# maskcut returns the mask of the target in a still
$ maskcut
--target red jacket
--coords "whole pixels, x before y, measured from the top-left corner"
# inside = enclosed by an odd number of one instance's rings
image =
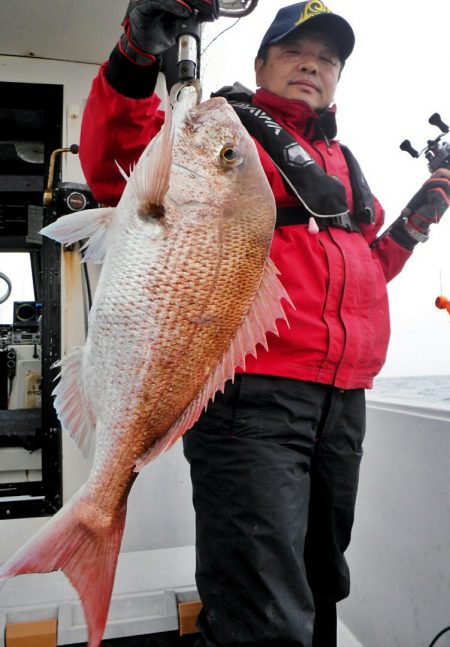
[[[400,271],[411,253],[387,235],[371,246],[384,222],[384,211],[375,199],[375,224],[361,226],[361,233],[330,227],[316,234],[310,234],[306,225],[279,226],[275,231],[270,255],[281,273],[281,279],[296,306],[295,310],[288,306],[287,311],[290,327],[283,322],[278,323],[279,337],[270,333],[269,352],[260,347],[257,359],[249,356],[246,363],[246,372],[273,375],[334,385],[340,388],[371,388],[373,378],[380,370],[385,360],[390,332],[386,283]],[[117,204],[125,182],[117,169],[114,159],[126,170],[139,156],[144,147],[158,131],[164,118],[156,95],[141,99],[130,99],[116,92],[106,80],[104,64],[94,82],[84,111],[80,147],[80,159],[86,179],[96,199],[107,204]],[[347,165],[337,140],[311,139],[311,122],[319,117],[305,102],[283,99],[264,90],[258,90],[252,101],[275,118],[301,145],[329,175],[338,177],[346,188],[348,203],[352,209],[352,194]],[[287,189],[277,169],[264,149],[256,142],[262,163],[279,207],[297,205],[297,200]]]

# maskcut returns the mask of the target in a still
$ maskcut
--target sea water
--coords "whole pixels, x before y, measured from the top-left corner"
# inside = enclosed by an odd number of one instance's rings
[[[381,377],[375,378],[373,389],[367,391],[367,398],[398,401],[406,404],[423,405],[437,405],[441,408],[446,408],[450,409],[450,375],[430,375],[426,376]]]

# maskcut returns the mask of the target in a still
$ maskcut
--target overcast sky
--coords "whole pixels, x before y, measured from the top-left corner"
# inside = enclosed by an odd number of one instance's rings
[[[356,34],[355,50],[346,65],[336,95],[339,139],[350,147],[358,158],[371,187],[386,209],[386,223],[391,223],[428,175],[425,157],[415,160],[399,149],[400,142],[407,137],[421,151],[427,140],[439,134],[439,130],[427,122],[432,113],[439,112],[444,122],[450,124],[449,42],[450,18],[450,0],[434,0],[428,3],[411,0],[365,2],[361,0],[329,0],[328,8],[349,20]],[[450,212],[438,226],[433,226],[429,242],[419,245],[403,271],[389,286],[391,309],[392,334],[388,360],[382,372],[383,376],[398,375],[450,374],[450,318],[447,312],[435,309],[434,300],[441,292],[450,298]],[[218,87],[238,81],[254,89],[253,60],[262,37],[279,7],[289,4],[286,0],[259,0],[257,10],[234,25],[234,19],[222,19],[207,29],[203,39],[203,48],[222,30],[234,26],[213,42],[202,59],[203,81],[205,96]],[[33,298],[31,294],[15,293],[0,310],[0,322],[5,320],[5,308],[14,300]],[[5,288],[0,281],[0,296]]]
[[[427,177],[428,171],[425,158],[414,159],[399,149],[399,144],[407,137],[418,150],[425,148],[428,139],[433,139],[441,132],[427,122],[432,113],[438,112],[446,123],[450,125],[449,39],[450,23],[450,0],[434,0],[428,3],[411,0],[365,2],[361,0],[329,0],[327,7],[346,18],[355,31],[356,41],[354,52],[347,62],[336,95],[338,127],[338,138],[350,147],[359,160],[370,186],[385,208],[387,224],[392,222]],[[388,360],[381,375],[409,375],[450,374],[450,318],[447,312],[436,309],[434,301],[441,291],[450,299],[450,212],[440,224],[433,227],[430,239],[426,244],[419,244],[403,271],[389,286],[392,332]],[[289,4],[286,0],[260,0],[256,10],[211,44],[203,59],[204,84],[205,92],[238,80],[254,90],[253,60],[263,35],[279,8]],[[203,44],[205,48],[214,35],[236,22],[230,19],[223,19],[208,29]]]

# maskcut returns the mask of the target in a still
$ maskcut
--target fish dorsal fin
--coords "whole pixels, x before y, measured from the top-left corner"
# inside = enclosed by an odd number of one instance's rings
[[[223,391],[226,382],[233,377],[237,366],[245,368],[245,357],[249,354],[256,356],[258,343],[262,345],[267,349],[266,333],[271,332],[278,334],[275,320],[282,319],[288,321],[280,299],[285,299],[293,306],[291,301],[285,289],[277,277],[278,271],[273,262],[268,258],[260,286],[247,315],[222,358],[210,375],[203,388],[170,429],[149,451],[140,458],[136,465],[136,471],[140,471],[146,464],[171,447],[186,431],[192,427],[217,391]]]
[[[145,213],[149,206],[158,206],[162,204],[165,195],[168,191],[171,171],[174,136],[174,130],[172,120],[172,110],[168,101],[164,123],[158,134],[149,144],[131,173],[129,181],[138,202],[138,213]]]
[[[43,228],[40,233],[61,243],[67,246],[72,244],[81,240],[85,241],[81,248],[84,252],[83,261],[91,261],[95,263],[99,263],[103,262],[107,247],[108,241],[108,235],[114,211],[113,208],[107,207],[103,208],[91,209],[73,213],[62,216],[52,223]]]
[[[55,396],[54,405],[63,429],[73,440],[85,457],[90,456],[94,448],[95,432],[95,418],[84,390],[82,374],[83,348],[77,348],[55,365],[61,367],[60,380],[51,394]]]

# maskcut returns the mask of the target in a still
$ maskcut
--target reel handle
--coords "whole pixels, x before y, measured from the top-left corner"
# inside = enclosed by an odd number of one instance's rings
[[[437,126],[441,131],[441,132],[445,134],[449,132],[449,126],[444,123],[441,119],[440,115],[438,113],[434,113],[429,119],[429,123],[432,125]]]
[[[409,153],[412,157],[417,158],[419,157],[419,154],[417,150],[412,147],[410,140],[406,139],[400,145],[400,149]]]

